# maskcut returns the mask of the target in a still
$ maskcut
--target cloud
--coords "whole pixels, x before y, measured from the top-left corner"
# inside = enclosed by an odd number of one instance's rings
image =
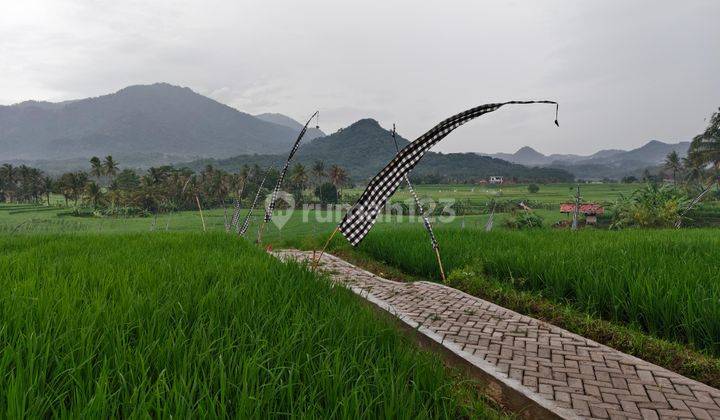
[[[128,85],[161,81],[186,86],[248,113],[281,112],[300,119],[320,108],[322,126],[330,132],[364,117],[377,118],[385,127],[395,122],[404,136],[412,139],[449,115],[477,104],[515,99],[558,99],[561,103],[561,128],[554,128],[548,109],[509,108],[461,128],[437,147],[444,151],[510,151],[527,144],[546,152],[585,153],[608,147],[634,147],[650,139],[683,140],[702,130],[705,118],[720,105],[720,48],[719,3],[714,0],[696,0],[678,4],[645,0],[592,2],[553,0],[543,3],[460,0],[449,3],[369,0],[364,2],[253,0],[214,0],[99,1],[5,0],[0,20],[0,104],[30,99],[63,100],[110,93]]]

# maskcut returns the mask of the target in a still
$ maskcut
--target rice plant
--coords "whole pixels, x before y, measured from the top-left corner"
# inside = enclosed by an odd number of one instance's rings
[[[0,236],[0,396],[0,415],[10,418],[31,417],[228,417],[251,418],[286,417],[332,418],[435,418],[461,416],[495,416],[499,415],[460,391],[467,383],[444,368],[438,357],[420,351],[349,291],[316,276],[298,264],[283,264],[237,237],[220,234],[146,233],[115,235],[44,235]]]
[[[447,271],[473,266],[497,278],[513,282],[517,287],[536,290],[553,299],[570,302],[581,309],[608,319],[636,325],[656,336],[686,343],[720,356],[720,238],[715,230],[705,229],[682,230],[568,231],[543,230],[518,232],[506,231],[485,232],[478,229],[450,229],[437,229],[444,261]],[[422,230],[417,228],[399,227],[394,229],[384,229],[371,233],[360,247],[362,251],[411,273],[439,279],[436,262]]]

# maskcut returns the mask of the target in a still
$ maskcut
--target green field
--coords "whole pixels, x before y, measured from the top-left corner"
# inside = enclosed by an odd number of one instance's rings
[[[488,408],[480,401],[470,409],[464,380],[442,368],[438,359],[418,351],[346,291],[335,290],[298,267],[279,264],[253,246],[263,213],[257,209],[245,240],[224,233],[223,209],[203,210],[207,233],[196,210],[132,218],[76,216],[70,208],[0,204],[0,265],[11,268],[1,273],[4,329],[0,331],[7,374],[0,383],[8,398],[0,407],[8,416],[31,415],[186,415],[274,416],[293,412],[308,416],[439,417]],[[502,198],[509,201],[536,200],[546,228],[516,232],[503,225],[510,213],[496,213],[493,232],[484,232],[487,213],[434,219],[446,270],[452,276],[486,277],[520,291],[528,291],[577,310],[583,316],[598,318],[698,350],[711,357],[703,366],[714,366],[720,353],[720,246],[716,229],[655,230],[586,228],[578,232],[548,227],[566,217],[554,207],[570,198],[572,185],[542,185],[538,194],[530,195],[524,185],[502,187]],[[436,263],[420,219],[385,215],[354,254],[419,277],[439,280]],[[296,209],[281,226],[269,223],[262,242],[278,247],[319,248],[344,213]],[[448,186],[418,186],[420,196],[437,200],[446,197],[480,203],[493,199],[494,187]],[[609,202],[620,194],[629,195],[638,185],[590,184],[581,187],[585,201]],[[348,253],[351,247],[338,234],[329,249]],[[692,367],[694,355],[683,366],[687,374],[706,379]],[[300,348],[316,358],[302,359],[289,348]],[[410,200],[406,190],[399,190],[393,200]],[[341,412],[333,412],[329,401],[342,401]],[[276,211],[273,220],[281,222],[288,212]],[[310,296],[324,296],[318,308]],[[717,368],[706,370],[715,382]],[[423,362],[410,364],[411,354]],[[270,389],[283,389],[278,398]],[[423,374],[423,381],[408,379]]]
[[[71,209],[30,205],[0,205],[0,234],[57,233],[113,233],[163,231],[170,232],[201,232],[204,227],[197,211],[182,211],[169,214],[162,214],[157,217],[80,217],[73,215]],[[339,211],[296,210],[291,212],[283,211],[276,211],[274,218],[278,223],[286,213],[289,217],[280,228],[274,223],[269,223],[262,237],[271,242],[282,242],[287,239],[324,234],[331,231],[342,218],[343,213]],[[490,216],[488,214],[432,218],[438,229],[453,227],[483,227]],[[418,217],[396,216],[380,216],[376,229],[394,229],[398,224],[402,225],[412,223],[422,230],[422,222]],[[224,211],[220,209],[203,210],[207,232],[224,231]],[[553,210],[538,209],[534,211],[543,217],[545,225],[549,226],[558,221],[570,217]],[[262,221],[263,209],[254,211],[247,238],[257,238],[257,230]],[[506,229],[503,222],[510,217],[509,213],[498,213],[494,215],[494,229]],[[247,208],[241,211],[241,220],[246,216]]]
[[[36,417],[229,417],[248,418],[293,417],[439,418],[462,416],[497,416],[473,394],[473,385],[445,369],[437,356],[418,351],[412,343],[399,335],[392,323],[380,317],[346,289],[335,287],[296,264],[283,264],[243,240],[225,234],[171,233],[135,234],[34,235],[0,236],[0,320],[0,365],[4,374],[0,378],[0,413],[7,418]]]
[[[528,193],[528,184],[507,184],[499,186],[483,185],[415,185],[414,188],[420,198],[430,198],[434,200],[444,199],[469,200],[473,202],[486,202],[492,200],[529,200],[551,204],[557,204],[571,201],[576,192],[575,188],[577,184],[538,184],[540,190],[536,193]],[[620,194],[629,195],[638,188],[638,184],[604,183],[606,184],[581,184],[581,195],[585,201],[594,202],[613,202]],[[399,190],[391,199],[400,201],[413,198],[405,188]],[[357,195],[362,193],[362,188],[344,190],[344,194]]]
[[[720,356],[720,238],[715,229],[665,230],[636,230],[614,231],[588,230],[573,232],[567,230],[503,231],[485,232],[481,230],[448,228],[437,231],[446,271],[457,270],[491,276],[513,284],[520,289],[536,290],[555,300],[567,301],[591,314],[622,323],[635,325],[656,336],[687,343]],[[424,231],[418,228],[399,227],[370,233],[360,247],[360,251],[412,274],[439,279],[438,269]]]

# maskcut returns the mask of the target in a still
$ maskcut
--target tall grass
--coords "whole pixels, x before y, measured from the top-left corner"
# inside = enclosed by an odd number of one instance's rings
[[[634,324],[657,336],[691,344],[720,356],[720,238],[715,230],[630,230],[617,232],[588,230],[577,232],[540,230],[523,232],[499,231],[488,233],[473,229],[439,229],[438,234],[444,262],[447,271],[473,266],[495,277],[513,282],[517,287],[536,290],[553,299],[570,301],[579,308],[607,319]],[[439,277],[435,259],[427,242],[426,233],[421,229],[404,227],[371,233],[361,245],[362,251],[411,273],[435,278]]]
[[[224,234],[157,234],[0,236],[0,407],[2,417],[181,417],[236,417],[245,418],[296,417],[435,418],[470,414],[457,389],[463,385],[446,371],[437,357],[421,352],[345,288],[335,287],[296,264],[284,265],[243,241]],[[476,415],[494,415],[492,411],[478,411]]]

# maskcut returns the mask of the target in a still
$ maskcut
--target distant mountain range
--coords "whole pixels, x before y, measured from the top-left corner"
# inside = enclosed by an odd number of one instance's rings
[[[396,150],[391,136],[391,132],[381,127],[377,121],[370,119],[363,119],[333,134],[316,139],[300,147],[292,163],[304,163],[308,168],[317,160],[323,161],[328,169],[329,165],[337,164],[348,170],[351,178],[357,181],[364,181],[375,175],[381,169],[395,156]],[[533,181],[573,181],[573,176],[565,170],[553,168],[531,168],[490,157],[469,153],[455,153],[447,154],[428,152],[412,173],[412,177],[422,177],[440,182],[456,181],[461,182],[483,179],[495,175]],[[262,167],[273,165],[277,168],[283,164],[286,158],[286,153],[276,155],[242,155],[227,159],[203,159],[184,164],[196,170],[210,164],[226,170],[235,171],[244,165],[258,164]],[[410,143],[405,139],[398,136],[398,142],[400,149]]]
[[[148,157],[159,155],[176,160],[187,160],[194,157],[216,157],[252,153],[275,153],[287,150],[300,132],[289,118],[276,114],[259,118],[240,111],[198,94],[187,88],[158,83],[153,85],[131,86],[109,95],[57,103],[29,101],[9,106],[0,106],[0,160],[62,160],[109,154],[146,162]],[[317,129],[312,135],[323,135]]]
[[[0,107],[0,162],[37,166],[52,173],[85,168],[89,157],[112,154],[123,167],[143,167],[182,162],[215,162],[230,169],[245,163],[280,164],[302,127],[302,123],[282,114],[268,113],[253,116],[201,95],[188,88],[158,83],[128,87],[111,94],[90,98],[60,102],[29,101]],[[468,180],[500,175],[527,180],[570,180],[574,176],[581,179],[619,178],[629,175],[639,176],[646,168],[657,169],[669,152],[676,151],[684,157],[690,142],[670,144],[654,140],[635,150],[603,150],[588,156],[565,154],[546,155],[526,146],[512,154],[498,153],[493,155],[429,153],[413,172],[414,176],[437,177],[444,180]],[[326,135],[311,124],[297,158],[298,162],[311,163],[316,160],[345,167],[356,180],[363,180],[375,174],[396,153],[389,132],[372,119],[363,119],[332,135]],[[399,139],[401,147],[407,143],[406,139]]]
[[[615,149],[603,150],[587,156],[568,154],[557,154],[545,155],[528,146],[523,147],[513,154],[497,153],[489,156],[528,166],[549,167],[561,168],[570,171],[578,178],[585,179],[598,179],[605,178],[618,179],[625,176],[638,176],[646,169],[656,170],[663,162],[668,154],[675,150],[682,157],[686,157],[690,142],[669,143],[653,140],[640,147],[628,151]]]

